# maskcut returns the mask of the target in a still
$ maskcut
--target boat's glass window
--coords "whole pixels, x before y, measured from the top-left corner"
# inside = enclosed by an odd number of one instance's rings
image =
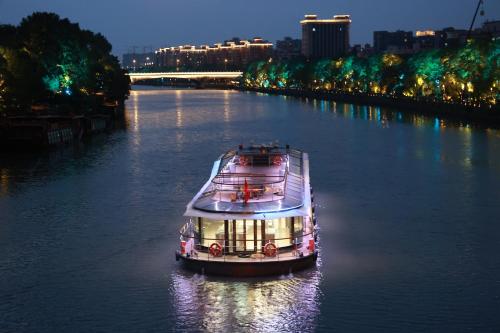
[[[260,220],[256,220],[257,236],[257,251],[261,251],[263,246],[265,245],[263,237],[263,231],[262,226],[263,222],[265,225],[265,221]]]
[[[228,223],[228,233],[227,237],[228,241],[225,248],[226,252],[231,253],[235,252],[234,251],[234,227],[233,220],[229,220]]]
[[[191,221],[192,229],[193,227],[194,237],[195,239],[198,244],[200,234],[200,230],[198,220],[198,218],[193,218]]]
[[[284,247],[292,245],[291,234],[291,218],[278,218],[280,219],[266,220],[266,227],[265,231],[266,235],[266,240],[272,241],[279,247]]]
[[[298,217],[294,217],[294,238],[297,244],[298,244],[302,243],[303,229],[303,217],[301,216],[296,216]]]
[[[245,224],[246,220],[236,220],[236,251],[245,251]]]
[[[213,243],[216,242],[220,243],[222,246],[224,243],[224,220],[211,220],[203,218],[202,221],[202,245],[208,247]]]
[[[254,243],[256,229],[254,229],[255,227],[254,220],[246,220],[245,226],[246,230],[246,239],[245,237],[246,242],[245,246],[246,246],[245,250],[248,251],[253,252],[256,250],[255,247],[255,241]]]

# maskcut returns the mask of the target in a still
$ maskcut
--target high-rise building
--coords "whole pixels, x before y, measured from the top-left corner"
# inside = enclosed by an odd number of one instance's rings
[[[349,49],[349,42],[350,26],[351,20],[349,15],[336,15],[330,19],[318,19],[316,15],[305,15],[304,19],[300,21],[302,28],[302,54],[308,58],[336,58],[345,55]]]

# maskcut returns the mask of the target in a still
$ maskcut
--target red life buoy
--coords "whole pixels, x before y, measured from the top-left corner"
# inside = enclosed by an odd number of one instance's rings
[[[278,166],[281,165],[282,161],[282,160],[281,156],[274,156],[273,159],[273,164]]]
[[[277,248],[275,244],[270,242],[266,244],[264,248],[264,252],[265,256],[272,257],[276,256],[277,252]]]
[[[217,257],[221,256],[222,254],[222,246],[218,243],[212,243],[209,248],[209,251],[212,256]]]
[[[180,244],[180,252],[181,254],[185,254],[186,252],[186,241],[181,241]]]

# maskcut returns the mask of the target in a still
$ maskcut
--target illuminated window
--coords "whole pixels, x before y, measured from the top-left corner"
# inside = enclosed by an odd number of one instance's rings
[[[298,244],[302,243],[303,233],[303,217],[295,217],[294,220],[294,241]]]
[[[265,235],[266,241],[270,241],[275,243],[279,247],[284,247],[292,245],[291,234],[291,218],[278,218],[280,219],[267,220],[265,228]]]
[[[224,220],[216,220],[202,219],[202,228],[201,233],[202,241],[202,245],[208,247],[213,243],[217,242],[222,245],[224,242]]]

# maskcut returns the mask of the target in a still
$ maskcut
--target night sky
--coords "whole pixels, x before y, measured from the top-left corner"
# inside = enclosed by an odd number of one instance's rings
[[[0,23],[18,24],[23,17],[35,11],[51,11],[80,24],[84,28],[103,33],[113,45],[115,54],[119,55],[130,50],[132,46],[139,46],[138,50],[145,46],[155,47],[188,44],[210,44],[237,36],[243,38],[260,36],[273,42],[285,36],[300,37],[300,29],[299,20],[307,13],[316,13],[323,19],[338,14],[348,14],[352,16],[351,44],[372,43],[372,35],[374,30],[411,30],[440,29],[445,27],[468,28],[478,0],[321,0],[181,0],[177,1],[165,0],[122,0],[118,1],[102,0],[0,0]],[[500,19],[500,0],[484,0],[485,17],[478,17],[477,27],[486,19],[492,20]]]

